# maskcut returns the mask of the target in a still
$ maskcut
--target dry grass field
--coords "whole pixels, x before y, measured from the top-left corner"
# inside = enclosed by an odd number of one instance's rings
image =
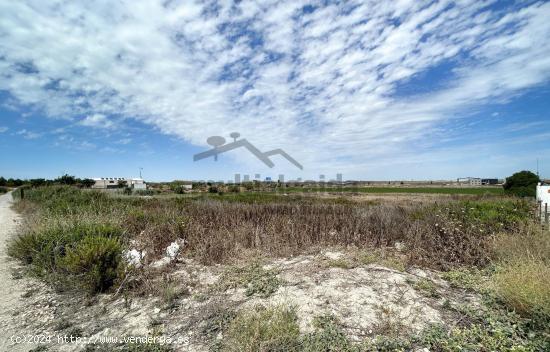
[[[116,195],[68,187],[51,186],[25,190],[25,199],[18,199],[15,206],[25,219],[18,236],[9,245],[9,254],[20,261],[20,271],[40,288],[29,293],[29,306],[52,300],[63,303],[54,305],[50,325],[41,329],[55,329],[90,337],[105,336],[115,331],[122,335],[183,337],[185,344],[122,344],[106,347],[99,343],[67,347],[85,351],[122,350],[140,351],[199,350],[240,351],[402,351],[426,348],[432,351],[541,351],[549,349],[550,295],[549,276],[550,235],[535,222],[533,204],[522,199],[482,194],[375,195],[329,195],[236,193],[169,196]],[[56,346],[44,345],[54,351]]]

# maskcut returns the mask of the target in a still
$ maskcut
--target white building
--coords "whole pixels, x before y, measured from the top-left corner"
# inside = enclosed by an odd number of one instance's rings
[[[550,185],[546,184],[544,184],[538,183],[536,193],[537,201],[541,203],[543,209],[545,208],[545,204],[548,204],[549,210],[550,208]]]
[[[120,188],[120,184],[123,183],[127,186],[133,189],[139,190],[143,190],[147,189],[146,184],[144,180],[140,178],[115,178],[104,177],[100,178],[93,178],[95,183],[91,188],[98,189],[111,189]]]
[[[465,178],[459,178],[457,179],[457,183],[462,184],[466,184],[472,186],[481,186],[482,184],[482,180],[481,178],[467,177]]]

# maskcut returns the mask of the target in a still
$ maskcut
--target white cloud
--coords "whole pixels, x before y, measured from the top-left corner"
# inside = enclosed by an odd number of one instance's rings
[[[40,138],[42,135],[42,133],[32,132],[34,131],[29,131],[25,129],[21,129],[14,134],[19,135],[26,139],[30,139],[28,140]]]
[[[126,145],[132,142],[132,139],[130,138],[123,138],[119,140],[115,143],[119,144]]]
[[[86,116],[79,124],[92,127],[113,127],[110,115],[134,118],[155,126],[164,132],[203,146],[208,135],[237,131],[263,149],[283,147],[309,168],[349,168],[350,164],[362,166],[370,159],[394,158],[404,151],[420,153],[439,142],[428,138],[436,133],[443,140],[447,133],[441,126],[465,113],[473,106],[505,100],[550,80],[550,2],[520,3],[505,12],[491,9],[491,1],[355,1],[336,6],[295,0],[289,1],[198,2],[130,1],[88,3],[72,2],[53,4],[41,1],[0,2],[0,37],[0,89],[7,90],[22,103],[43,108],[51,117]],[[400,86],[449,61],[455,67],[422,94],[399,94]],[[312,4],[315,9],[310,13],[302,13],[303,6]]]
[[[8,131],[8,127],[2,126],[0,126],[0,133],[4,133],[4,132]]]
[[[114,126],[114,123],[108,119],[105,115],[95,113],[97,114],[90,115],[84,118],[80,123],[83,127],[84,126],[99,128],[109,128]]]

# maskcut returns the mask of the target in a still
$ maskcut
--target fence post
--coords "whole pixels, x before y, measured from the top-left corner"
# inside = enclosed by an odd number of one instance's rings
[[[24,189],[22,188],[20,188],[20,198],[23,199],[24,199]]]
[[[549,203],[545,203],[545,222],[547,227],[548,227],[549,221],[548,204]]]

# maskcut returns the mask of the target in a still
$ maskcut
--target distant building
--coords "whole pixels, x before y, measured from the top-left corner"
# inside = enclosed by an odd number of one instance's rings
[[[495,185],[499,184],[499,180],[494,178],[484,178],[486,179],[481,179],[481,184],[484,185]]]
[[[462,184],[466,184],[472,186],[481,186],[482,184],[482,179],[480,178],[466,177],[464,178],[459,178],[457,179],[457,183]]]
[[[121,183],[125,183],[126,186],[137,190],[143,190],[147,189],[146,183],[143,179],[139,178],[115,178],[104,177],[100,178],[93,178],[94,182],[95,182],[92,188],[97,189],[112,189],[119,188]]]

